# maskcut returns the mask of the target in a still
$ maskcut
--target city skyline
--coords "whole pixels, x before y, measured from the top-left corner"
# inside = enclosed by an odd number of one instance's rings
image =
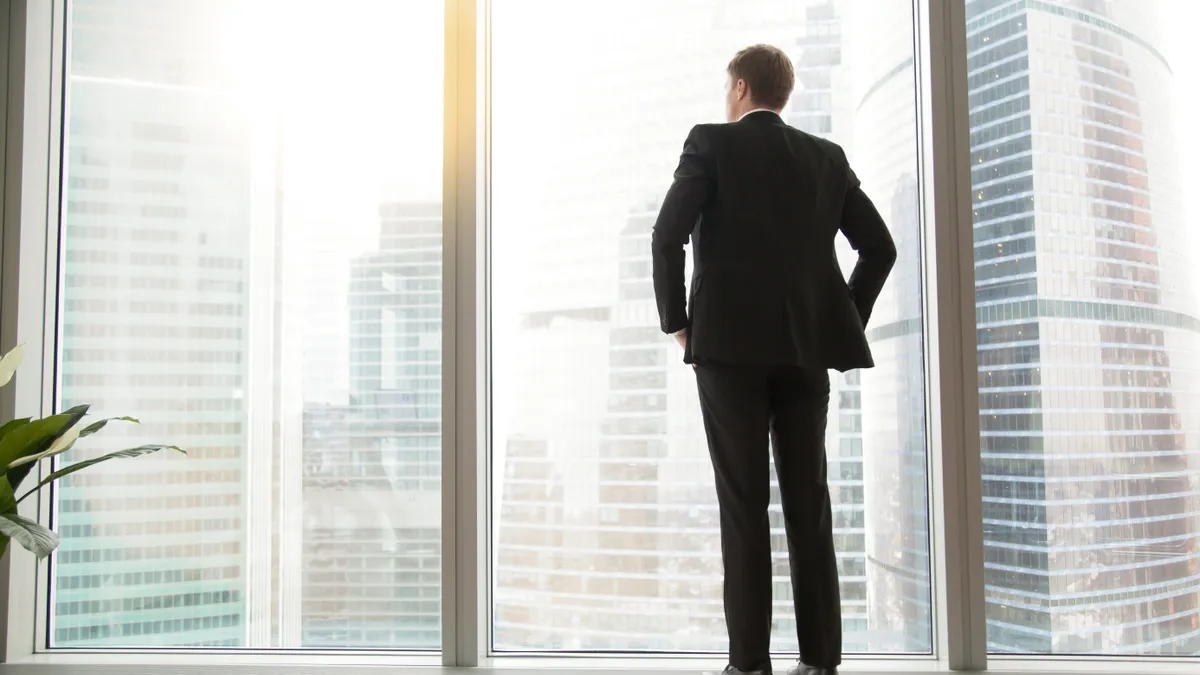
[[[556,221],[532,222],[498,191],[493,208],[493,314],[497,373],[492,387],[498,401],[529,389],[546,406],[557,394],[539,361],[560,350],[571,354],[573,375],[588,383],[607,375],[605,402],[567,382],[570,424],[547,425],[534,405],[494,407],[494,447],[510,450],[519,436],[522,456],[497,453],[504,478],[495,489],[496,621],[493,646],[502,651],[559,650],[718,651],[724,647],[717,508],[693,376],[680,362],[679,348],[660,334],[650,281],[650,231],[688,122],[721,111],[715,86],[691,74],[707,67],[720,73],[730,54],[765,31],[780,39],[796,62],[799,87],[783,114],[786,120],[844,144],[852,159],[859,132],[855,112],[871,77],[881,83],[894,148],[884,159],[856,169],[883,212],[900,217],[893,230],[904,256],[879,308],[879,323],[907,326],[880,338],[896,348],[875,347],[892,398],[923,419],[918,235],[915,88],[910,35],[893,27],[913,23],[906,4],[878,19],[899,56],[856,60],[844,47],[844,19],[836,2],[770,3],[759,15],[734,18],[725,2],[695,3],[680,32],[707,30],[720,38],[696,44],[664,43],[639,56],[651,65],[632,71],[580,56],[574,66],[600,81],[620,72],[629,78],[606,104],[635,110],[669,86],[676,97],[657,114],[680,123],[649,125],[621,110],[610,122],[624,134],[618,150],[600,151],[597,165],[629,165],[640,177],[624,181],[596,166],[573,168],[596,178],[546,179],[551,187],[582,180],[610,206],[631,199],[621,230],[581,268],[568,256],[542,255],[541,237],[585,243],[603,231],[590,224],[589,200],[544,202],[536,217],[557,214]],[[874,427],[862,411],[866,385],[855,372],[833,379],[827,442],[847,651],[928,653],[931,643],[925,462],[924,423],[912,428]],[[775,553],[775,648],[797,649],[777,487],[770,518]],[[915,539],[906,546],[926,549],[891,563],[890,552],[869,563],[871,520],[898,516]],[[874,502],[863,486],[879,456],[903,448],[912,482],[882,490]],[[517,122],[500,94],[493,105],[495,140],[494,168],[498,175],[517,173],[502,151]],[[621,5],[606,22],[630,22],[620,12],[632,12],[646,31],[677,18],[678,5],[646,15],[641,8]],[[513,47],[499,54],[493,72],[497,87],[532,65]],[[586,45],[604,39],[606,24],[571,34],[577,54],[594,54]],[[526,141],[525,156],[554,167],[557,147]],[[511,8],[492,31],[499,46],[519,13]],[[531,482],[554,487],[541,494],[549,524],[530,500]],[[908,616],[875,629],[869,624],[886,610]],[[509,266],[537,266],[541,276],[526,281]],[[588,284],[583,294],[563,293],[562,279],[573,289],[578,273]],[[853,250],[840,241],[838,255],[844,267],[854,264]],[[545,124],[542,133],[553,139],[559,131],[558,121]],[[578,343],[587,320],[598,335]],[[521,347],[526,340],[540,346],[534,352]],[[888,358],[905,365],[899,374]]]
[[[58,485],[55,519],[64,541],[53,565],[54,647],[149,647],[438,649],[441,629],[441,69],[422,65],[442,49],[441,12],[377,2],[367,17],[283,11],[283,3],[72,1],[64,149],[59,404],[95,403],[97,413],[136,415],[144,425],[113,427],[87,453],[155,440],[186,446],[190,456],[110,464]],[[878,368],[833,378],[828,443],[848,652],[926,653],[933,649],[926,414],[921,154],[911,5],[890,2],[856,13],[837,0],[712,1],[618,2],[605,7],[549,2],[495,8],[490,200],[491,438],[492,646],[501,651],[715,651],[723,647],[715,499],[692,378],[674,344],[657,332],[648,277],[650,228],[689,125],[721,118],[721,76],[729,55],[748,42],[775,41],[795,57],[798,86],[784,119],[842,144],[896,238],[900,258],[869,329]],[[1198,131],[1181,118],[1189,64],[1174,3],[1121,0],[969,0],[967,21],[989,646],[999,652],[1177,654],[1200,652],[1200,281],[1188,256],[1200,247],[1200,216],[1179,190],[1197,174]],[[776,649],[795,649],[785,565],[776,556]],[[554,113],[530,112],[529,73],[556,84]],[[348,45],[331,58],[302,37],[319,27]],[[421,63],[407,80],[396,77],[397,64]]]

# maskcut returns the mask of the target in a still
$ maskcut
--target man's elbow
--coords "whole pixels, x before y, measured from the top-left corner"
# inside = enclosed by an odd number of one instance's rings
[[[665,239],[660,228],[656,225],[652,231],[651,236],[651,249],[654,254],[658,254],[665,250]]]
[[[651,233],[651,251],[656,257],[666,255],[675,250],[682,251],[683,247],[683,243],[676,241],[675,238],[668,236],[664,228],[656,226]]]
[[[886,264],[889,270],[894,266],[898,258],[898,252],[894,243],[890,239],[886,246],[881,253],[881,259],[886,262]]]
[[[885,274],[893,268],[897,260],[898,256],[897,248],[890,238],[885,241],[877,245],[872,247],[865,257],[872,261],[873,265],[884,272]]]

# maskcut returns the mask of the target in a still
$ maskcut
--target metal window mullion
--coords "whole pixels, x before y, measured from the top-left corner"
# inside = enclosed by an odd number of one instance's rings
[[[445,0],[443,203],[443,351],[442,599],[442,661],[445,666],[470,667],[479,662],[481,572],[480,545],[483,474],[481,470],[482,395],[483,351],[482,239],[478,216],[480,209],[477,151],[476,41],[477,0]]]
[[[933,532],[935,647],[940,662],[954,670],[981,670],[987,667],[983,553],[978,380],[976,339],[967,70],[965,0],[917,0],[920,122],[923,205],[926,243],[925,256],[927,362],[928,366]]]
[[[31,11],[34,24],[50,44],[47,56],[47,114],[37,128],[38,138],[44,138],[46,156],[45,181],[39,193],[44,210],[39,230],[46,240],[39,242],[41,266],[35,267],[41,278],[43,288],[41,322],[42,353],[40,367],[42,382],[40,403],[43,415],[59,410],[58,369],[60,351],[59,336],[60,289],[62,252],[60,235],[64,177],[63,152],[66,125],[67,91],[65,84],[68,63],[67,34],[67,0],[56,0]],[[35,612],[35,653],[49,649],[51,638],[52,567],[48,561],[39,566]],[[49,490],[40,492],[38,502],[40,522],[54,526],[57,483]],[[44,462],[39,471],[45,472],[57,467]]]
[[[47,415],[53,407],[56,353],[59,170],[63,26],[64,2],[32,2],[13,0],[0,4],[4,27],[5,110],[4,117],[4,188],[2,293],[3,348],[23,343],[27,349],[21,369],[5,391],[4,411],[18,417]],[[37,562],[13,541],[0,569],[0,605],[4,615],[0,620],[2,662],[16,662],[44,649],[48,619],[45,610],[49,596],[47,561]],[[50,525],[51,501],[44,492],[22,505],[22,514]]]

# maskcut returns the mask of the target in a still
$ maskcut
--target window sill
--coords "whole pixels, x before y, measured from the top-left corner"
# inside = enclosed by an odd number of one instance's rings
[[[437,656],[353,654],[207,654],[185,653],[134,654],[40,654],[16,663],[0,665],[2,675],[216,675],[372,675],[400,670],[409,675],[513,675],[528,672],[544,675],[620,675],[646,671],[664,675],[719,675],[725,662],[711,658],[617,657],[576,658],[562,657],[501,657],[488,659],[478,668],[445,668]],[[1185,659],[1157,659],[1129,660],[1069,658],[991,658],[988,672],[1018,675],[1058,675],[1064,673],[1120,675],[1143,675],[1196,673],[1197,661]],[[852,659],[840,669],[844,675],[856,673],[904,673],[910,675],[930,675],[948,672],[945,666],[929,658],[890,659]],[[776,661],[777,674],[784,675],[790,665],[787,661]]]

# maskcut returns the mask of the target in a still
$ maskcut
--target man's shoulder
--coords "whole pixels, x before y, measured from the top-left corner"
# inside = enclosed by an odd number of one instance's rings
[[[788,130],[793,134],[803,138],[807,140],[815,146],[833,156],[845,155],[841,146],[835,142],[823,137],[815,135],[787,124]]]
[[[689,142],[701,147],[710,147],[728,139],[736,143],[738,133],[755,133],[762,128],[734,122],[725,123],[704,123],[694,125],[689,133]],[[839,164],[847,164],[846,155],[842,147],[834,141],[809,133],[788,124],[772,127],[779,129],[812,147],[827,158]]]
[[[797,133],[803,134],[814,142],[815,144],[832,153],[842,153],[843,151],[840,145],[832,141],[822,137],[810,134],[796,128]]]
[[[733,125],[725,123],[701,123],[693,126],[689,133],[689,138],[711,138],[717,135],[724,133],[724,129]]]
[[[754,127],[734,122],[726,122],[722,123],[703,123],[694,125],[689,133],[689,140],[699,146],[709,148],[715,146],[720,147],[738,143],[739,134],[754,133]]]
[[[727,145],[723,140],[728,134],[728,127],[733,125],[717,123],[703,123],[694,125],[689,132],[685,144],[696,152],[705,155],[715,152],[721,147]]]

